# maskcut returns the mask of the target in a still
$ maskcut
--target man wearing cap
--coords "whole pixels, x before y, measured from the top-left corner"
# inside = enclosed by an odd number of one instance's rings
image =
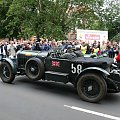
[[[66,53],[61,56],[61,58],[66,59],[72,59],[78,56],[74,53],[74,52],[72,48],[72,45],[68,45],[67,48],[67,49]]]

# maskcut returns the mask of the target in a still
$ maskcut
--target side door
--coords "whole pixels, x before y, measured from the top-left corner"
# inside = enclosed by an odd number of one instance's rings
[[[68,60],[69,59],[54,58],[48,57],[46,60],[46,64],[45,65],[46,71],[50,71],[64,73],[68,73],[69,75],[69,80],[70,82],[75,81],[76,77],[80,74],[83,68],[83,63],[81,62],[77,63],[79,62]]]
[[[70,73],[70,69],[71,63],[68,59],[54,58],[48,57],[45,62],[45,65],[46,71],[50,71],[64,73]]]

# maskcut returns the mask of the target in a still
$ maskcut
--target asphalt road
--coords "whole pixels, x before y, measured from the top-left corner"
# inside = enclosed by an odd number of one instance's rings
[[[120,93],[114,94],[107,94],[107,95],[104,100],[103,100],[98,104],[96,104],[85,102],[79,99],[79,95],[78,97],[76,90],[73,87],[73,86],[69,84],[67,85],[59,83],[43,81],[34,82],[30,82],[25,76],[20,76],[15,79],[15,80],[14,84],[6,84],[1,81],[0,82],[0,120],[120,120]]]

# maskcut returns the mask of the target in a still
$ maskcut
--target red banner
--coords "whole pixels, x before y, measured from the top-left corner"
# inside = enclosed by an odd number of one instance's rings
[[[88,40],[100,40],[100,35],[92,34],[85,34],[85,39]]]

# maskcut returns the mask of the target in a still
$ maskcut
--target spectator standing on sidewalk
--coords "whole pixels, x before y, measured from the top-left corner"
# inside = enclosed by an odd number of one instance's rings
[[[118,51],[116,51],[116,55],[117,54],[115,58],[116,63],[119,69],[120,69],[120,52]]]
[[[22,49],[22,43],[21,45],[20,41],[18,41],[16,47],[16,52],[17,52]]]
[[[81,46],[81,52],[84,54],[86,54],[87,46],[85,42],[83,42]]]
[[[6,44],[5,46],[4,41],[0,42],[0,57],[2,58],[6,57],[7,53],[6,55]]]
[[[101,54],[105,53],[106,49],[106,45],[105,41],[102,41],[102,45],[100,45]]]
[[[10,59],[11,58],[15,58],[16,56],[16,46],[15,46],[13,41],[10,41],[10,45],[8,47],[8,51]]]
[[[116,52],[117,56],[115,58],[117,63],[120,63],[120,52],[118,51]]]

